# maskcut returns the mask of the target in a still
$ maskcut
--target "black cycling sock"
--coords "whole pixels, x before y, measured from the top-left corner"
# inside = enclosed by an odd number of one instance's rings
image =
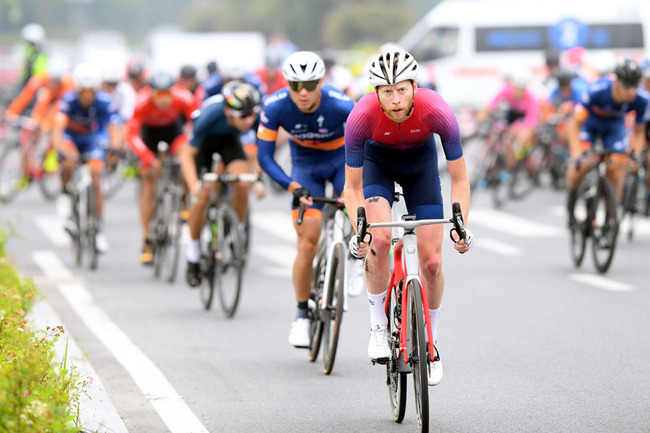
[[[307,301],[303,301],[305,302],[298,302],[297,305],[296,319],[303,318],[308,318],[308,305]]]

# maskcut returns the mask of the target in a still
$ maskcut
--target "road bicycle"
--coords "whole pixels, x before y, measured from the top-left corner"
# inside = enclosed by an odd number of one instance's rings
[[[85,163],[80,163],[73,171],[67,189],[70,195],[72,208],[70,226],[66,224],[66,229],[72,237],[72,245],[74,261],[77,266],[81,266],[85,255],[87,259],[90,269],[96,270],[98,265],[98,257],[99,253],[96,244],[96,237],[99,226],[99,219],[97,215],[97,200],[94,188],[92,184],[92,179],[90,169]]]
[[[638,161],[633,157],[630,158],[625,177],[623,187],[623,192],[621,198],[621,205],[622,211],[621,222],[626,221],[627,223],[626,229],[628,241],[633,241],[635,233],[635,221],[639,215],[647,214],[649,202],[648,189],[646,183],[646,177],[647,169],[646,165],[647,157],[647,146]]]
[[[0,148],[0,202],[7,203],[13,200],[20,191],[26,189],[32,182],[37,182],[41,192],[46,199],[51,200],[56,198],[61,189],[61,185],[57,153],[52,146],[45,134],[39,137],[37,124],[30,118],[22,116],[17,120],[6,126],[6,135],[3,139]]]
[[[430,323],[429,308],[425,289],[419,275],[419,261],[415,228],[423,225],[452,223],[460,239],[467,239],[459,202],[452,204],[452,217],[448,219],[430,219],[416,220],[414,215],[402,215],[402,221],[367,223],[364,207],[359,207],[357,218],[357,234],[359,241],[366,238],[367,229],[375,227],[397,227],[404,230],[401,238],[395,239],[393,252],[394,266],[391,273],[386,300],[385,309],[388,320],[388,334],[391,356],[386,363],[387,383],[393,419],[400,424],[404,419],[406,407],[407,374],[411,373],[413,377],[416,413],[419,432],[429,432],[429,410],[428,373],[429,363],[434,361],[435,352]]]
[[[572,258],[576,267],[581,266],[586,250],[587,239],[591,237],[592,256],[595,267],[601,273],[607,272],[613,259],[619,227],[616,193],[613,185],[606,177],[607,163],[612,152],[605,149],[597,143],[592,150],[588,150],[582,159],[587,163],[591,160],[595,160],[578,189],[575,206],[570,225],[570,242]]]
[[[324,203],[321,220],[321,235],[319,240],[317,253],[314,259],[314,276],[308,304],[308,313],[310,324],[310,338],[308,358],[312,362],[316,362],[321,346],[323,355],[322,360],[323,372],[328,376],[333,369],[344,310],[346,304],[345,281],[345,268],[347,252],[347,241],[351,234],[352,227],[345,213],[344,199],[340,197],[311,197],[315,203]],[[296,224],[301,225],[305,209],[305,205],[301,203]]]
[[[156,183],[156,190],[154,198],[155,208],[151,228],[153,247],[153,269],[154,277],[158,278],[164,273],[164,277],[169,283],[173,283],[176,278],[180,254],[180,241],[182,222],[181,215],[183,196],[184,192],[181,177],[181,168],[179,160],[169,153],[169,145],[165,142],[159,142],[158,147],[158,159],[161,163],[161,171]]]
[[[231,206],[228,188],[229,184],[240,181],[253,182],[258,179],[257,175],[248,173],[242,174],[226,174],[206,173],[201,177],[205,187],[210,188],[210,195],[206,221],[200,233],[200,267],[203,278],[199,291],[202,304],[206,310],[210,310],[214,296],[215,284],[219,294],[220,304],[227,317],[233,317],[236,311],[240,299],[243,271],[246,261],[244,233],[239,228],[239,218]]]
[[[114,197],[121,189],[128,179],[132,179],[138,177],[138,169],[139,161],[137,155],[129,149],[122,150],[110,148],[106,150],[107,155],[106,160],[106,165],[102,173],[101,183],[103,192],[106,199]]]

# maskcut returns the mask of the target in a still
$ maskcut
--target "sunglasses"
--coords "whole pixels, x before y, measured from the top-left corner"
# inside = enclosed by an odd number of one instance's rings
[[[259,113],[260,109],[259,107],[255,107],[252,111],[248,111],[236,110],[231,108],[230,112],[233,117],[240,118],[247,118],[252,116],[256,116]]]
[[[290,89],[296,92],[300,92],[303,88],[310,92],[314,91],[318,85],[319,84],[319,80],[313,80],[309,81],[292,81],[288,82]]]
[[[152,92],[152,96],[155,97],[161,97],[173,95],[171,90],[155,90]]]

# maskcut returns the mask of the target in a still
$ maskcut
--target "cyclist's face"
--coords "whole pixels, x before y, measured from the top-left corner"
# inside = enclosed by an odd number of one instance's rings
[[[169,108],[172,102],[173,98],[171,90],[162,90],[164,91],[156,90],[152,90],[152,98],[154,105],[158,108],[163,110]]]
[[[242,132],[249,131],[253,126],[258,116],[257,111],[245,112],[241,112],[234,110],[229,107],[225,107],[226,113],[230,124],[238,130]]]
[[[94,101],[95,97],[95,90],[93,89],[80,89],[79,88],[78,93],[79,102],[82,107],[88,107],[92,105]]]
[[[318,108],[321,98],[322,80],[318,80],[318,83],[313,90],[309,90],[305,87],[303,87],[298,91],[293,90],[290,85],[289,89],[290,97],[292,101],[302,113],[312,113]]]
[[[414,95],[417,85],[410,80],[406,80],[392,85],[388,85],[378,86],[376,90],[377,95],[383,111],[392,120],[397,123],[401,123],[405,121],[410,113],[413,102]]]
[[[634,86],[629,87],[624,85],[623,83],[617,80],[614,83],[612,90],[612,95],[615,102],[621,103],[628,102],[632,102],[636,98],[638,87]]]

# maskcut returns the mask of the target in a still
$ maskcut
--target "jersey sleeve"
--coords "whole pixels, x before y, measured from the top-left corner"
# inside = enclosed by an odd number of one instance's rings
[[[450,161],[460,159],[463,155],[459,127],[457,120],[453,112],[449,106],[439,94],[433,91],[426,91],[421,99],[424,104],[424,114],[422,120],[430,129],[434,133],[439,135],[446,159]]]
[[[277,135],[280,125],[279,120],[281,117],[281,112],[280,101],[274,100],[267,100],[260,116],[260,123],[257,131],[258,147],[258,161],[261,168],[276,182],[287,190],[292,180],[284,171],[274,159]]]
[[[373,111],[380,110],[373,103],[376,98],[374,92],[363,96],[349,114],[345,127],[345,161],[346,165],[352,168],[359,168],[363,166],[365,141],[372,137],[372,134],[376,121],[370,120],[374,115]],[[380,116],[383,113],[379,112]]]
[[[215,120],[215,115],[216,111],[213,105],[209,105],[203,109],[201,113],[198,117],[194,118],[193,125],[192,133],[190,141],[190,145],[193,147],[198,148],[200,147],[203,141],[209,130],[210,124]]]

